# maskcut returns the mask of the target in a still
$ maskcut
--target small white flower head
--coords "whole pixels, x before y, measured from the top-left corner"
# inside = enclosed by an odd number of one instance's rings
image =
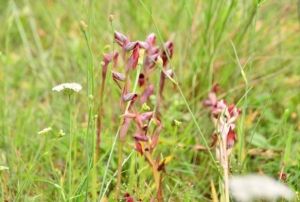
[[[229,185],[231,194],[237,202],[250,202],[258,199],[262,199],[268,201],[275,201],[280,198],[283,198],[289,201],[294,198],[294,192],[290,189],[284,184],[271,178],[271,177],[252,174],[251,175],[241,176],[232,176],[229,181]]]
[[[64,131],[61,129],[59,131],[59,135],[58,133],[59,137],[62,137],[66,135]]]
[[[45,128],[38,132],[39,135],[44,134],[45,134],[51,131],[53,129],[50,127],[46,127],[48,128]]]
[[[72,91],[78,93],[80,90],[81,92],[82,86],[80,84],[76,83],[64,83],[60,84],[52,88],[52,91],[61,92],[61,91],[72,92]]]

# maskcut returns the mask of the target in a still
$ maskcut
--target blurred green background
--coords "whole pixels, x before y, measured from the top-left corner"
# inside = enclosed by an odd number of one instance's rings
[[[134,0],[63,0],[0,0],[0,138],[1,194],[2,201],[62,201],[63,187],[59,186],[67,148],[67,139],[61,136],[61,130],[68,132],[68,109],[72,107],[76,121],[73,126],[75,137],[73,180],[75,189],[73,200],[96,200],[102,183],[106,183],[112,178],[112,183],[106,194],[109,201],[113,201],[112,195],[117,160],[114,154],[108,172],[107,181],[102,182],[102,178],[119,121],[119,91],[110,78],[104,99],[105,109],[103,140],[101,147],[101,158],[94,173],[88,172],[93,150],[94,124],[87,121],[95,115],[101,78],[100,64],[103,53],[113,50],[113,30],[120,31],[134,40],[144,40],[148,34],[154,32],[158,37],[158,45],[171,38],[175,46],[172,67],[176,73],[179,84],[209,143],[213,127],[207,111],[203,108],[202,103],[214,82],[221,85],[221,96],[230,102],[238,103],[243,112],[238,125],[238,140],[231,157],[231,173],[236,174],[243,174],[255,172],[264,173],[278,179],[278,173],[282,171],[287,174],[286,183],[296,191],[300,191],[300,141],[300,52],[299,15],[296,1],[288,0],[266,1],[232,0],[180,0],[166,1]],[[167,166],[163,184],[166,201],[210,201],[210,180],[218,187],[218,175],[206,152],[199,149],[203,143],[181,96],[169,81],[166,88],[162,119],[164,126],[156,153],[165,157],[170,155],[174,157]],[[143,159],[133,152],[133,140],[129,138],[125,153],[131,155],[124,169],[124,183],[122,187],[122,194],[128,192],[147,202],[154,193],[151,176]],[[76,97],[76,103],[71,106],[67,97],[52,92],[52,87],[62,82],[77,82],[83,85],[83,89]],[[133,173],[131,167],[135,161],[139,161],[140,169],[138,173]],[[37,134],[41,129],[51,127],[53,131],[44,135]],[[180,126],[174,126],[174,119],[183,122]],[[86,24],[85,33],[81,30],[82,24]],[[112,23],[108,20],[110,15],[114,15]]]

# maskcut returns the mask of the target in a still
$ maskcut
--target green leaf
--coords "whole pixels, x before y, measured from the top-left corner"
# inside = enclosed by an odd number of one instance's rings
[[[270,148],[273,146],[271,145],[270,145],[268,141],[262,134],[256,133],[253,136],[253,138],[248,140],[250,143],[251,144],[257,147],[262,148]]]

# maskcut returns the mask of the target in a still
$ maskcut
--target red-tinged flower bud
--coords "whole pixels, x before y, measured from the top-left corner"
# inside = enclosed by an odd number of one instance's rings
[[[150,48],[149,44],[146,42],[142,41],[138,41],[139,46],[144,49],[146,50]]]
[[[117,52],[115,52],[113,56],[113,66],[116,67],[117,65],[119,53]]]
[[[241,110],[237,108],[234,104],[232,104],[228,106],[229,120],[229,122],[233,122],[237,119],[241,112]]]
[[[124,120],[120,129],[120,131],[119,136],[121,141],[124,141],[128,130],[130,125],[131,119],[129,118],[124,118]]]
[[[124,196],[125,202],[134,202],[134,200],[132,196],[131,197],[129,193],[125,193]]]
[[[154,91],[154,85],[150,84],[152,85],[150,85],[145,89],[140,98],[140,100],[142,104],[146,102],[147,102],[151,95],[153,95]]]
[[[147,69],[152,69],[155,65],[159,55],[159,53],[155,53],[150,55],[149,53],[146,57],[144,63],[144,67]]]
[[[203,105],[206,107],[212,107],[210,108],[216,107],[218,101],[217,98],[216,94],[214,92],[210,92],[208,95],[208,99],[207,99],[203,101]]]
[[[143,155],[143,148],[140,142],[136,141],[135,142],[135,150],[138,152],[142,155]]]
[[[136,100],[136,99],[138,95],[135,93],[128,93],[122,96],[124,102],[132,101]]]
[[[156,41],[156,37],[154,33],[152,33],[148,35],[146,41],[150,46],[151,46],[155,45]]]
[[[163,61],[163,66],[166,66],[170,58],[171,59],[173,55],[174,44],[173,46],[173,43],[171,41],[167,41],[164,45],[162,52],[161,57]]]
[[[237,139],[235,131],[230,128],[228,133],[227,136],[227,149],[229,149],[233,147],[235,142],[236,142]]]
[[[121,73],[113,71],[112,70],[112,75],[114,80],[120,81],[124,81],[125,79],[125,75]]]
[[[133,50],[133,51],[129,59],[128,60],[127,67],[127,71],[131,69],[135,69],[138,63],[139,55],[139,45],[137,44]]]
[[[220,85],[217,83],[218,84],[214,84],[211,90],[211,92],[218,93],[220,89]]]
[[[153,116],[153,111],[149,112],[146,112],[141,114],[140,117],[141,121],[149,121]]]
[[[151,148],[154,149],[158,143],[159,139],[159,134],[157,133],[158,134],[154,134],[151,138]]]
[[[114,34],[115,41],[122,47],[126,45],[129,41],[127,37],[123,34],[119,32],[116,31]]]
[[[211,142],[210,147],[215,147],[217,145],[218,141],[218,134],[217,133],[213,133],[211,137]]]
[[[103,55],[103,59],[101,63],[102,67],[102,77],[105,78],[106,76],[108,65],[113,59],[115,64],[116,62],[118,57],[118,53],[116,52],[112,53],[105,54]]]
[[[287,173],[283,172],[283,170],[278,173],[279,180],[284,181],[282,182],[286,182],[288,176]]]
[[[214,103],[216,104],[212,103],[213,104],[215,104],[211,106],[211,111],[212,115],[216,118],[218,117],[220,113],[222,113],[225,108],[226,110],[227,105],[225,101],[223,100],[219,100],[221,101],[217,101],[217,103]]]
[[[112,53],[108,53],[103,55],[103,62],[107,64],[111,62],[113,59],[114,61],[118,59],[118,52],[114,52]]]
[[[138,141],[147,142],[149,139],[146,135],[142,134],[135,134],[134,137],[135,140]]]
[[[141,74],[139,74],[138,82],[139,86],[143,86],[145,83],[145,76],[142,72]]]
[[[151,138],[151,149],[154,149],[158,143],[159,139],[159,136],[162,129],[162,125],[160,121],[158,120],[156,120],[158,125],[158,126],[155,131]]]
[[[153,54],[149,55],[149,60],[152,62],[156,62],[159,56],[159,54],[156,50],[158,50],[157,48],[154,52]]]
[[[124,116],[124,117],[132,119],[137,117],[137,114],[128,112],[122,116]]]
[[[157,170],[158,171],[165,171],[165,161],[163,161],[158,165]]]
[[[139,46],[138,42],[129,42],[124,46],[124,50],[126,51],[130,51],[134,49],[138,44]]]

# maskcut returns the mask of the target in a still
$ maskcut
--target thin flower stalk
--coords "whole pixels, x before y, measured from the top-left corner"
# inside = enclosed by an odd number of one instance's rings
[[[128,131],[129,125],[131,121],[130,119],[125,116],[123,118],[121,127],[119,135],[119,141],[120,139],[118,146],[118,170],[117,175],[116,194],[116,199],[120,198],[119,197],[121,182],[121,178],[123,158],[123,153],[122,153],[124,145],[126,135]],[[138,82],[138,77],[140,73],[141,69],[140,65],[138,68],[138,70],[136,76],[136,78],[133,89],[133,94],[135,94],[137,88]],[[128,112],[128,111],[132,105],[134,103],[135,99],[131,98],[125,108],[124,113],[125,114],[129,113]],[[125,83],[123,91],[123,95],[127,90],[128,86],[129,86],[128,73],[126,73]],[[124,102],[126,102],[126,100],[121,101]]]
[[[77,93],[81,91],[82,87],[80,84],[76,83],[62,83],[52,88],[52,91],[57,92],[61,92],[65,93],[68,97],[69,103],[68,107],[69,115],[68,113],[69,124],[68,147],[67,158],[66,156],[67,162],[65,168],[64,174],[63,175],[63,179],[64,179],[66,175],[68,169],[68,198],[70,199],[72,196],[72,175],[73,177],[72,170],[72,163],[73,135],[74,135],[72,130],[73,126],[73,117],[72,106],[75,98],[73,96],[74,93]]]
[[[102,123],[102,119],[104,115],[103,108],[104,91],[105,87],[106,80],[107,74],[108,65],[112,62],[113,62],[113,66],[116,66],[118,57],[118,53],[116,52],[115,52],[108,54],[104,54],[103,59],[101,63],[102,69],[102,79],[100,88],[99,93],[100,97],[100,101],[98,109],[97,122],[97,131],[96,148],[96,152],[95,156],[97,160],[99,158],[101,139]]]
[[[204,106],[208,107],[210,109],[212,121],[213,121],[215,128],[213,135],[214,140],[212,146],[216,146],[216,154],[223,171],[223,201],[229,202],[229,158],[232,148],[237,140],[236,136],[235,127],[235,123],[241,111],[233,104],[229,105],[223,100],[218,100],[217,97],[218,86],[216,84],[212,90],[209,94],[207,99],[203,102]]]

